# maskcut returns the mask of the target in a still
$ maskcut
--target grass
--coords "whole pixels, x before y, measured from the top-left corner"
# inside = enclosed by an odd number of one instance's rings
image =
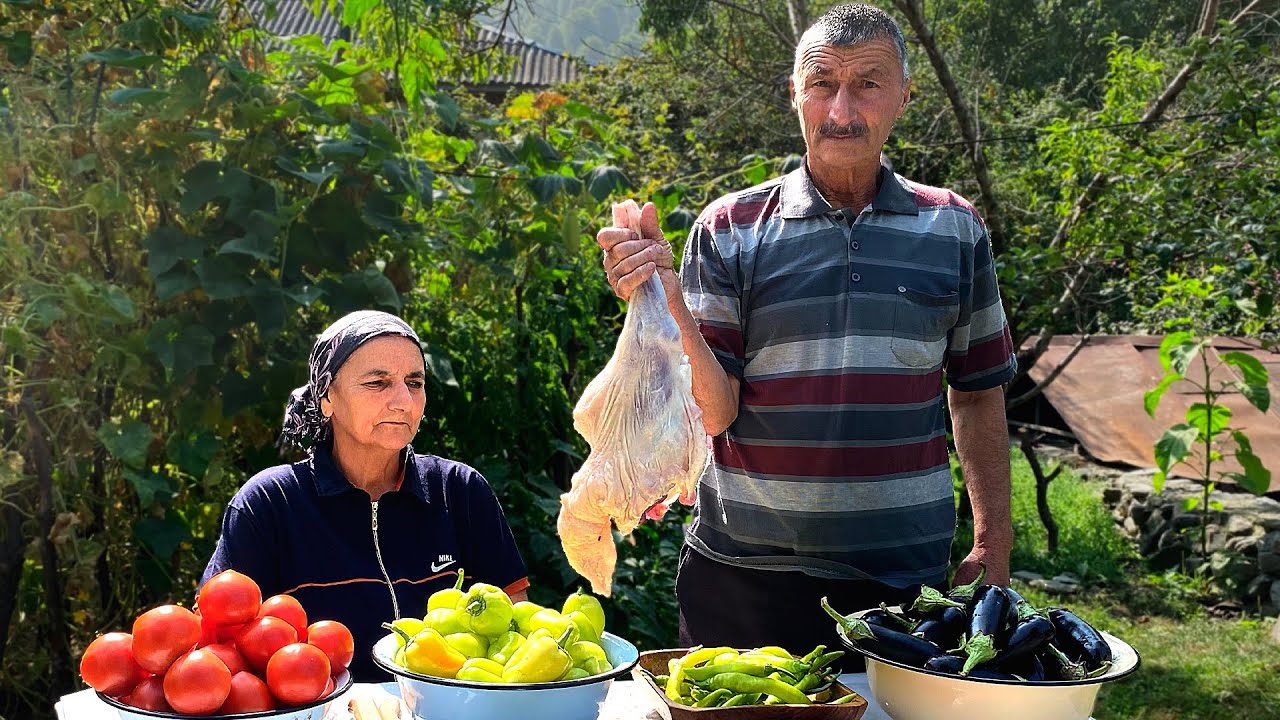
[[[1142,666],[1131,678],[1103,686],[1094,715],[1099,720],[1246,720],[1280,717],[1280,646],[1269,639],[1272,620],[1214,618],[1204,609],[1208,591],[1203,581],[1173,572],[1154,575],[1139,559],[1131,541],[1122,535],[1101,500],[1102,483],[1083,481],[1066,469],[1050,485],[1049,504],[1059,528],[1059,547],[1056,555],[1048,555],[1044,530],[1036,513],[1034,479],[1024,458],[1016,451],[1013,458],[1013,513],[1016,537],[1012,558],[1013,570],[1029,570],[1048,576],[1070,571],[1086,582],[1087,591],[1069,597],[1053,596],[1020,583],[1016,586],[1035,606],[1056,605],[1069,607],[1092,624],[1129,642],[1142,655]],[[957,534],[956,553],[967,553],[972,536],[963,526]]]

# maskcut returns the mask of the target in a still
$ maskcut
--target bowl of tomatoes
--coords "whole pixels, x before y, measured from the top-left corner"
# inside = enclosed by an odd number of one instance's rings
[[[262,599],[257,583],[236,571],[227,571],[211,578],[200,590],[195,611],[176,605],[162,605],[137,615],[129,632],[109,632],[92,641],[81,657],[80,677],[126,720],[149,718],[175,719],[192,717],[259,718],[277,720],[321,720],[332,702],[352,687],[348,668],[355,650],[352,635],[342,623],[325,620],[310,623],[300,603],[288,594]]]

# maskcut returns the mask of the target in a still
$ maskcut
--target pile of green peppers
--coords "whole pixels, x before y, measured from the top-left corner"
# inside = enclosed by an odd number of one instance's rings
[[[581,590],[567,598],[559,611],[526,601],[513,603],[501,588],[477,582],[464,591],[464,574],[460,569],[455,586],[430,595],[423,618],[401,618],[382,626],[396,633],[400,644],[393,660],[416,674],[484,683],[538,683],[585,678],[607,672],[613,667],[600,641],[605,629],[605,614],[598,599]]]
[[[836,674],[830,667],[832,662],[844,655],[844,651],[826,652],[826,646],[820,645],[799,659],[785,649],[775,646],[763,647],[743,652],[727,647],[695,647],[681,657],[669,661],[667,674],[652,676],[653,680],[670,701],[691,707],[704,708],[767,704],[807,705],[816,703],[843,704],[857,700],[860,696],[851,692],[833,698],[832,689]]]

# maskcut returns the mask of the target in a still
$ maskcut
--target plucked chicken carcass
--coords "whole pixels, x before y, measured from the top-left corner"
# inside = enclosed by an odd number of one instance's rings
[[[588,458],[572,479],[571,490],[561,496],[558,530],[569,564],[592,584],[593,592],[609,597],[616,559],[610,519],[623,533],[630,532],[655,505],[658,517],[675,498],[690,505],[707,459],[707,438],[691,387],[691,371],[682,349],[680,330],[668,311],[664,289],[656,273],[633,292],[615,352],[601,373],[589,383],[573,412],[574,426],[592,447]],[[614,225],[640,233],[640,208],[631,200],[613,206]]]

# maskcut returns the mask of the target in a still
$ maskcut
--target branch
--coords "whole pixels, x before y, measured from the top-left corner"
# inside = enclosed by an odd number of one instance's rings
[[[1090,339],[1090,335],[1084,335],[1080,339],[1061,362],[1040,382],[1029,391],[1006,402],[1006,412],[1020,406],[1042,394],[1045,388],[1054,381],[1087,343]]]
[[[927,54],[938,81],[945,91],[965,142],[969,149],[988,231],[991,241],[993,255],[1001,255],[1007,246],[1003,220],[998,199],[995,193],[987,159],[979,137],[974,116],[959,89],[946,61],[941,52],[925,18],[921,0],[893,0],[894,6],[904,15]]]
[[[1204,64],[1207,46],[1203,46],[1195,51],[1191,60],[1187,63],[1146,111],[1140,121],[1142,127],[1149,130],[1175,101],[1186,87],[1189,81]],[[1054,248],[1065,242],[1071,228],[1090,207],[1107,184],[1107,177],[1102,171],[1094,175],[1061,224],[1048,246]],[[1208,37],[1216,22],[1218,0],[1205,0],[1197,36]],[[1228,22],[1233,25],[1251,12],[1264,0],[1254,0]],[[1209,47],[1220,41],[1221,33],[1210,38]]]

